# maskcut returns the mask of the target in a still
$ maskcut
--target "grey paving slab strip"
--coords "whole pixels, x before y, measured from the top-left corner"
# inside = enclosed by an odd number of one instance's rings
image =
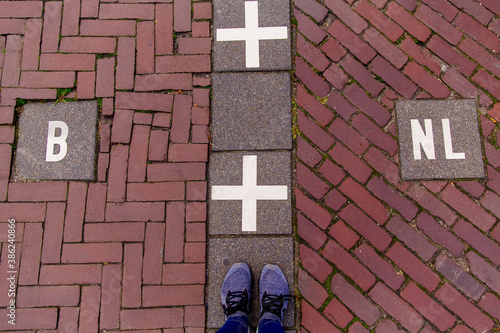
[[[18,138],[13,174],[15,180],[93,180],[95,176],[95,165],[96,145],[97,101],[81,101],[77,102],[65,102],[56,104],[52,102],[44,103],[28,103],[24,105],[19,119]]]
[[[285,72],[271,73],[217,73],[213,74],[212,126],[211,124],[212,147],[213,151],[245,150],[292,149],[291,116],[290,75]]]
[[[215,38],[213,51],[214,67],[215,72],[225,71],[288,70],[292,69],[290,38],[290,5],[288,0],[271,0],[249,1],[238,0],[234,1],[214,0],[214,34]],[[247,57],[249,52],[255,52],[253,57]],[[249,41],[244,41],[245,37]],[[257,65],[255,62],[257,57]]]
[[[274,190],[278,186],[285,186],[286,199],[262,199],[256,201],[256,230],[254,234],[292,234],[291,213],[291,153],[287,151],[272,151],[270,152],[222,152],[212,153],[209,164],[209,172],[210,176],[209,185],[211,201],[209,207],[210,222],[209,227],[209,235],[225,235],[248,234],[248,232],[242,231],[242,210],[243,200],[213,200],[214,189],[218,188],[223,194],[225,186],[231,185],[242,187],[234,189],[242,196],[249,196],[253,188],[248,182],[248,178],[256,176],[256,183],[260,195],[269,190]],[[249,167],[244,171],[248,189],[244,184],[243,167],[244,158],[251,158],[255,157],[256,170]]]
[[[208,270],[209,274],[208,291],[207,328],[217,328],[222,326],[225,320],[221,305],[221,288],[222,282],[228,270],[234,263],[243,261],[247,263],[252,271],[253,283],[251,298],[251,312],[250,319],[251,325],[255,327],[258,322],[258,318],[260,307],[258,293],[258,286],[260,273],[265,264],[269,263],[278,265],[283,271],[289,283],[291,293],[293,293],[294,269],[294,244],[293,237],[288,236],[284,237],[242,237],[220,238],[210,238],[208,246]],[[292,300],[287,309],[283,322],[285,327],[292,327],[294,324],[294,305]]]
[[[447,179],[460,178],[484,178],[485,174],[478,123],[476,100],[458,100],[424,101],[397,101],[396,110],[400,150],[401,174],[403,180]]]

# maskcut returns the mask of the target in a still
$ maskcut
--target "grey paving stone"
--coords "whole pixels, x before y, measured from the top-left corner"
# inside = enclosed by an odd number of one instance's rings
[[[78,102],[64,102],[56,104],[52,102],[44,103],[26,103],[19,118],[18,137],[14,168],[14,180],[93,180],[95,175],[96,140],[97,122],[97,101],[80,101]],[[63,141],[57,138],[64,134],[61,128],[65,127],[60,122],[66,123],[68,134],[66,139],[67,151],[66,155],[61,154],[61,149],[65,145]],[[48,138],[49,130],[49,122],[52,122],[53,130],[51,131],[56,138],[51,144]],[[46,161],[48,146],[52,157],[55,161]]]
[[[478,122],[476,100],[445,100],[435,101],[429,100],[413,101],[397,101],[396,108],[400,152],[401,178],[405,180],[472,178],[484,178],[485,176]],[[445,148],[445,141],[451,142],[452,147]],[[430,129],[432,125],[433,140],[431,140],[430,133],[426,126]],[[432,160],[432,146],[435,154]],[[419,137],[423,140],[414,140]],[[423,146],[418,142],[424,142]],[[417,158],[420,151],[420,159]],[[449,134],[446,133],[449,127]]]
[[[242,0],[230,1],[214,0],[214,45],[213,50],[214,68],[215,72],[224,71],[287,70],[292,68],[291,57],[290,18],[289,0],[271,0],[245,1],[250,5],[249,10],[252,5],[258,7],[258,28],[266,28],[271,30],[250,33],[250,36],[255,37],[262,33],[261,38],[267,38],[258,42],[258,58],[257,53],[250,59],[258,59],[258,68],[247,63],[246,53],[247,49],[256,51],[256,47],[251,46],[244,40],[228,41],[235,38],[224,38],[224,34],[228,34],[226,29],[242,29],[237,32],[237,40],[244,28],[248,28],[245,22],[246,16],[245,6],[249,6]],[[280,39],[268,39],[277,31],[274,27],[282,27],[280,33],[284,33],[287,39],[281,39],[285,36],[275,36]]]
[[[208,328],[220,328],[225,322],[224,314],[221,305],[221,288],[222,282],[228,270],[234,262],[246,262],[249,266],[252,272],[253,280],[253,287],[251,297],[251,312],[250,319],[251,325],[255,327],[258,322],[258,317],[260,306],[258,296],[258,288],[259,278],[262,268],[269,263],[278,265],[283,271],[286,277],[290,287],[290,293],[293,294],[294,287],[294,242],[291,236],[285,237],[268,237],[264,238],[256,237],[209,238],[208,251],[208,286],[207,295],[208,299],[207,320],[207,324]],[[284,327],[294,327],[294,301],[290,301],[283,321]]]
[[[212,121],[211,129],[212,137],[212,147],[213,151],[230,150],[256,150],[279,149],[292,149],[291,120],[290,73],[215,73],[213,78]]]
[[[291,213],[291,152],[275,151],[270,152],[216,152],[211,154],[209,165],[209,198],[213,198],[209,202],[209,235],[226,235],[249,234],[242,230],[242,200],[214,200],[215,191],[213,187],[233,185],[233,186],[242,186],[243,168],[243,162],[256,156],[257,171],[257,186],[286,186],[286,200],[257,200],[256,231],[249,233],[266,234],[292,234]],[[255,176],[255,171],[248,167],[249,173],[244,177]],[[269,191],[260,187],[262,195],[267,195]],[[238,194],[247,193],[237,189]]]

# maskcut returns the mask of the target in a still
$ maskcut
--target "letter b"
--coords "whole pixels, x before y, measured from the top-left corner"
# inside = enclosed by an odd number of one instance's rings
[[[66,156],[67,152],[67,144],[66,139],[68,135],[68,127],[66,123],[61,121],[49,121],[48,126],[47,146],[46,151],[46,162],[54,162],[61,161]],[[58,153],[54,153],[56,144],[60,148]],[[55,136],[58,128],[61,132],[59,136]]]

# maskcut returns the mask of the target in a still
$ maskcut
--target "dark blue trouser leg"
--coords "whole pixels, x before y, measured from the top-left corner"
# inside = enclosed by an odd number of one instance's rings
[[[247,333],[249,325],[248,318],[243,316],[234,316],[236,317],[232,317],[228,318],[224,325],[215,333]]]
[[[279,321],[270,319],[261,319],[258,325],[258,332],[261,333],[283,333],[285,332],[283,328],[281,323]]]

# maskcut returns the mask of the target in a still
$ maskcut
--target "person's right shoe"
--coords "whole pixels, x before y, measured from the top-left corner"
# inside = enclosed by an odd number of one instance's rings
[[[235,314],[241,316],[248,315],[249,310],[251,287],[251,273],[247,264],[243,262],[233,264],[227,273],[222,284],[221,293],[221,300],[223,309],[227,319],[228,316]]]
[[[289,286],[285,277],[281,269],[277,265],[267,264],[263,269],[261,273],[259,287],[261,309],[260,314],[261,319],[270,319],[282,321],[287,305],[288,301],[293,299],[289,292]]]

